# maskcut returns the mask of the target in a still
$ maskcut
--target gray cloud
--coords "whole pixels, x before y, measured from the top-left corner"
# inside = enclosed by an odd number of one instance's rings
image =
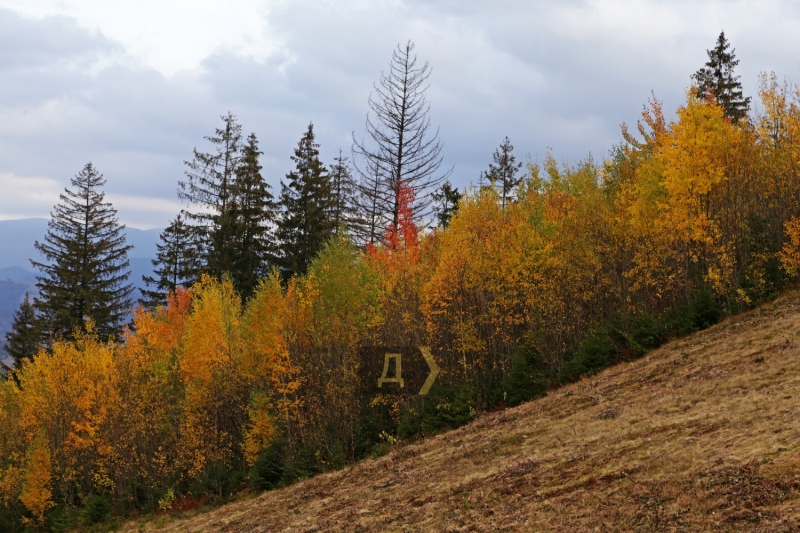
[[[40,19],[32,19],[21,16],[11,10],[0,8],[0,70],[18,69],[28,71],[59,65],[67,67],[72,64],[77,67],[85,66],[87,62],[93,62],[103,55],[117,48],[98,32],[89,32],[78,27],[76,20],[61,16],[50,16]]]
[[[200,63],[167,76],[127,54],[122,45],[68,17],[26,18],[0,8],[0,188],[0,217],[47,216],[46,199],[58,194],[38,190],[55,182],[61,188],[90,159],[107,177],[109,197],[118,199],[121,219],[137,227],[163,226],[177,209],[175,187],[194,146],[204,149],[203,136],[211,134],[228,109],[238,115],[246,131],[256,131],[265,154],[264,169],[274,187],[291,166],[290,154],[310,120],[314,122],[324,158],[331,160],[340,148],[349,152],[351,131],[361,135],[370,92],[398,42],[414,39],[419,57],[433,65],[430,90],[431,118],[445,144],[446,164],[456,166],[453,179],[461,187],[476,179],[505,135],[509,135],[519,154],[541,159],[550,146],[557,158],[574,162],[591,152],[600,159],[619,138],[619,123],[635,122],[651,90],[663,101],[668,112],[682,103],[690,74],[703,65],[720,29],[724,28],[741,61],[739,69],[747,94],[755,94],[758,71],[774,70],[780,75],[796,75],[799,64],[793,54],[800,36],[800,11],[790,2],[683,2],[616,0],[553,2],[404,1],[364,2],[294,0],[270,5],[265,40],[277,45],[267,54],[253,56],[222,46]]]

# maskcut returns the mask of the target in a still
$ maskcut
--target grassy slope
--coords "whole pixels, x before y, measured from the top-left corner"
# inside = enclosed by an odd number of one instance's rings
[[[173,532],[332,531],[798,531],[800,523],[800,297],[795,292],[776,302],[664,347],[635,362],[619,365],[591,378],[550,393],[546,398],[506,411],[487,414],[466,427],[394,450],[390,455],[188,518],[161,521],[160,530]],[[157,529],[155,522],[127,524],[125,531]]]

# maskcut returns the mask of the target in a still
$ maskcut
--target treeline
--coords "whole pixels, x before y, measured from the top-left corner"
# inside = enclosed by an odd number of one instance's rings
[[[213,135],[206,137],[209,149],[194,149],[192,158],[186,162],[185,179],[178,182],[178,197],[188,205],[161,234],[152,276],[143,276],[146,287],[138,302],[150,309],[166,303],[166,295],[180,286],[189,288],[205,274],[219,279],[228,276],[239,294],[247,300],[261,279],[277,268],[284,280],[306,273],[309,264],[330,238],[345,229],[362,246],[379,242],[388,224],[397,224],[399,191],[401,184],[415,189],[413,211],[416,222],[430,221],[434,214],[446,218],[456,209],[459,192],[446,181],[450,171],[440,171],[442,147],[437,132],[430,131],[426,93],[430,69],[427,63],[419,64],[411,41],[395,49],[388,73],[382,76],[371,97],[365,125],[366,139],[353,137],[352,160],[341,153],[329,165],[321,161],[313,124],[309,124],[291,157],[295,167],[280,183],[280,191],[274,195],[262,172],[260,143],[254,133],[245,136],[234,114],[227,113]],[[114,207],[104,199],[104,177],[90,162],[76,175],[55,206],[45,239],[34,244],[43,258],[31,263],[39,270],[37,299],[23,301],[7,340],[6,351],[18,365],[58,339],[69,340],[91,318],[102,341],[118,337],[134,303],[125,238]]]
[[[797,276],[800,263],[800,90],[763,74],[759,93],[762,110],[752,115],[732,70],[736,63],[723,34],[671,122],[654,99],[643,112],[637,136],[623,126],[623,140],[601,164],[589,158],[574,166],[558,164],[552,156],[523,170],[506,138],[477,187],[462,196],[450,186],[435,188],[436,172],[417,182],[376,170],[384,184],[379,220],[368,217],[370,210],[354,208],[335,226],[325,217],[328,233],[317,242],[283,220],[260,225],[259,268],[233,269],[245,246],[244,215],[229,215],[217,202],[181,216],[184,229],[172,232],[194,245],[161,245],[160,265],[178,253],[191,275],[174,274],[164,304],[140,307],[119,341],[90,319],[16,367],[0,391],[0,493],[0,525],[14,532],[22,522],[55,530],[74,523],[163,510],[226,495],[240,487],[274,488],[382,451],[393,441],[464,423],[484,409],[526,402],[554,386],[637,356],[671,338],[712,325],[724,316],[773,297]],[[376,389],[386,348],[428,346],[441,371],[427,397],[393,382]],[[235,167],[219,156],[212,165],[196,153],[182,191],[197,205],[205,198],[221,198],[234,210],[244,210],[239,185],[222,195],[205,195],[220,183],[244,183],[244,156]],[[306,155],[315,151],[311,127],[295,154],[298,176],[319,174]],[[438,227],[426,230],[419,213],[439,201]],[[271,248],[269,244],[312,242],[319,248],[304,255],[296,248]],[[265,207],[271,201],[254,180],[257,200]],[[231,220],[233,241],[217,233]],[[281,194],[299,194],[303,187],[287,185]],[[218,140],[235,130],[227,119]],[[271,231],[285,237],[265,239]]]

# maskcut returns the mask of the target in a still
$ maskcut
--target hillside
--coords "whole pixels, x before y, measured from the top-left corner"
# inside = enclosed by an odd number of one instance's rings
[[[178,532],[213,531],[238,532],[273,531],[796,531],[800,525],[800,398],[800,294],[793,293],[775,302],[738,316],[685,339],[675,341],[636,361],[617,365],[600,374],[550,393],[547,397],[513,409],[485,414],[469,425],[413,445],[399,446],[389,455],[188,518],[159,517],[148,522],[129,523],[123,530]]]

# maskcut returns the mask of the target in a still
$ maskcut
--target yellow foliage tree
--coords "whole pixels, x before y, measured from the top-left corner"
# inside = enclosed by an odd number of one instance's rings
[[[26,520],[40,526],[44,525],[44,513],[55,505],[52,500],[51,483],[51,454],[46,434],[43,430],[38,432],[35,438],[26,453],[25,470],[20,500],[34,518]]]
[[[800,268],[800,218],[794,217],[785,223],[785,228],[787,239],[779,256],[782,266],[789,276],[796,277]]]
[[[12,507],[18,499],[22,489],[24,466],[24,440],[19,421],[20,415],[20,390],[12,379],[0,381],[0,425],[3,429],[0,433],[0,507]]]
[[[242,315],[241,301],[230,279],[226,278],[219,282],[204,275],[200,282],[193,287],[192,311],[185,323],[178,364],[184,388],[179,448],[180,461],[187,469],[190,476],[196,477],[209,465],[222,464],[229,468],[242,461],[242,435],[247,413],[248,387],[241,369],[241,361],[244,350],[240,326]],[[217,479],[215,489],[221,495],[222,487]]]

